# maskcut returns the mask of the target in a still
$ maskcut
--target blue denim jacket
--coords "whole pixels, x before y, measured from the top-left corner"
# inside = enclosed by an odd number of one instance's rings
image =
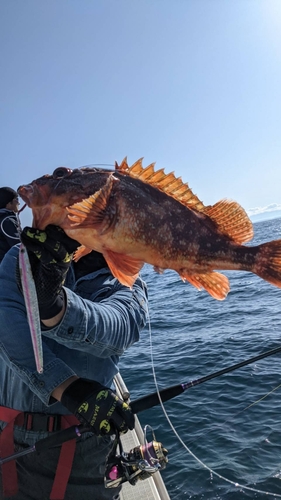
[[[67,298],[67,305],[65,314],[58,326],[42,331],[44,371],[40,375],[36,369],[24,299],[16,283],[15,274],[18,249],[18,244],[5,255],[0,267],[0,405],[23,411],[67,414],[68,412],[61,404],[50,398],[52,391],[60,384],[73,375],[97,381],[106,386],[111,386],[114,375],[118,372],[119,358],[126,349],[139,339],[140,330],[145,326],[147,314],[147,299],[146,286],[142,280],[138,279],[131,290],[118,282],[107,268],[91,273],[75,281],[73,269],[69,271],[64,287]]]

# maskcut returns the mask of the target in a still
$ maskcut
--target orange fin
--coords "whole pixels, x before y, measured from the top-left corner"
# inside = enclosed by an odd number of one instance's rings
[[[281,288],[281,239],[275,240],[258,245],[258,252],[256,257],[254,266],[249,270],[255,273],[261,278],[278,287]]]
[[[106,250],[102,253],[114,277],[118,279],[120,283],[131,288],[137,278],[142,267],[144,263],[141,261],[133,258],[126,255],[117,253],[110,250]]]
[[[74,254],[73,260],[76,262],[81,258],[88,254],[92,251],[92,249],[87,247],[83,245],[82,245],[78,247]]]
[[[126,157],[119,166],[116,162],[115,165],[115,169],[119,172],[134,178],[136,178],[160,190],[185,205],[189,208],[198,210],[199,211],[204,211],[205,207],[196,195],[193,194],[187,183],[183,183],[181,177],[176,178],[173,172],[165,175],[164,169],[156,171],[154,169],[154,162],[143,169],[142,160],[141,158],[130,167],[128,166]]]
[[[251,240],[253,236],[253,225],[246,212],[237,202],[224,199],[211,206],[205,208],[204,213],[216,222],[221,232],[230,237],[237,243],[242,244]]]
[[[185,281],[186,280],[198,289],[200,290],[204,289],[214,298],[218,300],[224,300],[228,293],[230,288],[228,278],[220,273],[214,272],[206,273],[204,274],[190,275],[188,270],[186,273],[183,270],[179,273],[181,278]]]
[[[107,209],[108,205],[108,200],[112,190],[113,184],[121,181],[112,175],[110,175],[107,180],[106,184],[102,188],[92,195],[78,203],[66,208],[69,213],[68,217],[72,223],[73,222],[72,226],[79,226],[87,227],[104,223]]]

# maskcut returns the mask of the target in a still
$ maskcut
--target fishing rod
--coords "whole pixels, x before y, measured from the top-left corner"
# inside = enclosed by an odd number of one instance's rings
[[[142,397],[131,402],[130,403],[131,410],[135,414],[153,407],[160,404],[159,395],[163,403],[181,394],[190,388],[198,385],[248,365],[270,356],[274,355],[281,352],[281,346],[275,348],[253,357],[210,374],[186,383],[182,383],[177,385],[162,389],[159,391]]]
[[[154,439],[151,443],[147,443],[135,448],[128,453],[123,452],[118,456],[114,456],[116,462],[111,462],[108,474],[105,479],[106,483],[106,487],[114,487],[128,480],[132,485],[139,479],[145,479],[158,470],[164,468],[167,461],[167,450],[159,443]],[[278,347],[210,374],[194,380],[165,388],[130,402],[130,408],[134,414],[144,411],[171,399],[183,393],[188,389],[243,367],[281,352],[281,346]],[[86,426],[82,425],[72,426],[66,429],[52,433],[52,435],[38,441],[31,447],[3,458],[0,458],[0,465],[1,465],[25,455],[36,451],[40,453],[50,448],[59,446],[66,441],[80,437],[84,432],[91,432],[91,426]],[[117,440],[115,441],[116,445],[121,443],[118,436]]]

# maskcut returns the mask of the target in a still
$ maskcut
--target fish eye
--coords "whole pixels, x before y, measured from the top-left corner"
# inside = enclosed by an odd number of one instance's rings
[[[65,167],[59,167],[55,169],[53,173],[53,178],[58,179],[63,178],[68,176],[72,173],[72,169]]]

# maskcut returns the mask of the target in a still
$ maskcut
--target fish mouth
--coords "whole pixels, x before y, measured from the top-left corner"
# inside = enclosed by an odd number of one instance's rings
[[[31,184],[27,185],[23,185],[18,187],[17,192],[27,206],[30,207],[30,205],[32,198],[34,194],[34,189],[32,185]]]
[[[49,224],[62,225],[66,216],[61,206],[51,202],[51,191],[49,186],[41,185],[38,186],[35,182],[27,185],[22,185],[18,187],[17,192],[25,203],[32,211],[33,219],[32,226],[42,230]]]

